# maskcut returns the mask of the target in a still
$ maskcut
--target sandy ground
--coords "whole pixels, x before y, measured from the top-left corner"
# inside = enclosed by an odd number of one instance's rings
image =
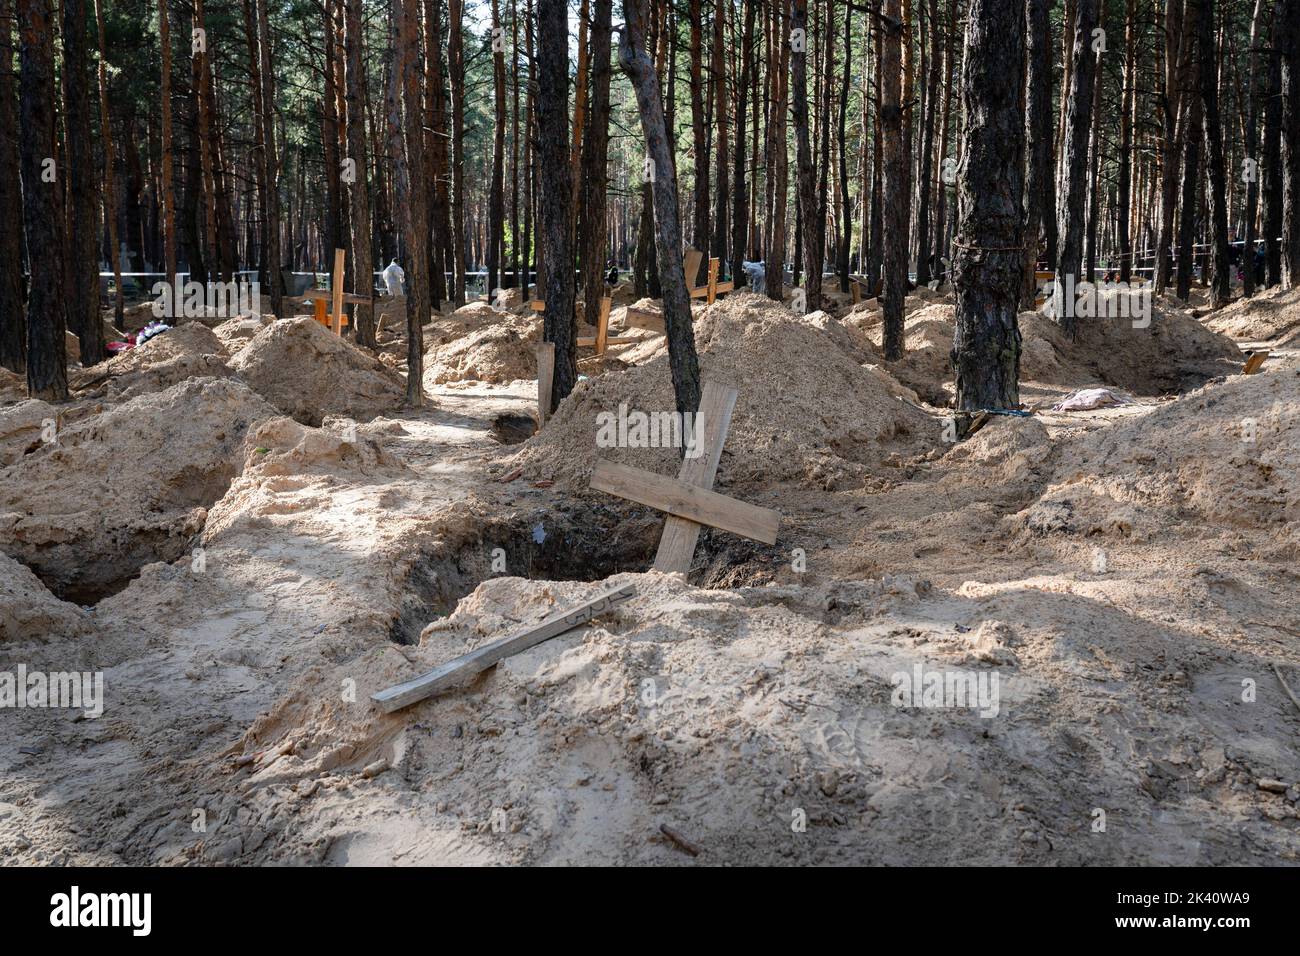
[[[1033,419],[996,419],[958,446],[943,440],[946,414],[898,378],[944,393],[942,356],[916,353],[894,370],[873,355],[869,316],[779,317],[740,296],[698,319],[705,374],[743,389],[716,488],[784,514],[777,546],[706,531],[690,576],[647,574],[662,520],[654,512],[584,488],[595,454],[592,415],[624,396],[649,404],[667,388],[666,361],[651,341],[597,367],[542,433],[522,445],[500,443],[536,403],[533,381],[437,383],[424,410],[401,410],[373,359],[332,349],[324,375],[295,367],[283,331],[218,329],[217,345],[159,352],[158,375],[139,361],[87,384],[82,399],[59,412],[61,445],[39,440],[45,410],[15,402],[0,415],[0,671],[102,671],[106,701],[97,720],[54,709],[0,710],[0,859],[7,863],[740,864],[751,863],[1294,864],[1300,851],[1300,713],[1278,678],[1300,693],[1300,461],[1300,354],[1278,345],[1260,375],[1240,377],[1220,341],[1171,322],[1159,348],[1104,361],[1037,336],[1035,360],[1051,380],[1025,384]],[[508,660],[464,688],[385,717],[367,696],[612,584],[636,585],[637,598],[601,619]],[[982,702],[900,698],[901,678],[921,671],[983,686]],[[1050,412],[1064,393],[1108,378],[1134,395],[1132,404],[1093,412]],[[34,478],[55,482],[59,454],[103,488],[99,499],[74,480],[62,501]],[[616,449],[608,457],[671,474],[673,451]],[[943,342],[945,318],[919,299],[914,341]],[[703,850],[694,858],[660,831],[664,823]],[[379,361],[390,368],[405,346],[389,337]],[[476,351],[474,366],[513,368]],[[110,574],[106,541],[126,564]],[[204,443],[169,421],[211,433]]]

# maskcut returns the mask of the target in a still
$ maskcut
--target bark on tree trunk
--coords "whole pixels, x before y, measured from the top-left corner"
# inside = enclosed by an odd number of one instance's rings
[[[604,266],[606,255],[606,220],[611,68],[612,0],[595,0],[591,39],[591,72],[592,86],[589,129],[584,142],[584,169],[583,181],[586,224],[582,262],[584,286],[584,318],[587,325],[595,326],[599,321],[600,301],[604,294]]]
[[[1058,190],[1058,240],[1060,244],[1055,271],[1058,290],[1073,276],[1076,283],[1080,279],[1086,192],[1086,170],[1096,59],[1091,47],[1098,0],[1077,0],[1071,56],[1071,78],[1060,166],[1061,180]],[[1073,303],[1062,301],[1058,291],[1058,323],[1071,338],[1077,335]]]
[[[1181,210],[1179,220],[1175,294],[1186,302],[1189,297],[1193,266],[1193,250],[1199,207],[1197,191],[1199,182],[1203,111],[1202,101],[1199,95],[1200,65],[1197,49],[1200,7],[1199,0],[1188,0],[1184,14],[1185,33],[1182,42],[1185,46],[1183,83],[1186,99],[1186,120],[1183,138],[1183,156]]]
[[[505,217],[504,202],[505,131],[506,125],[505,92],[505,36],[500,21],[498,0],[492,0],[491,9],[495,127],[494,131],[492,169],[488,206],[487,293],[490,300],[503,283],[501,273],[503,266]]]
[[[453,255],[453,282],[452,299],[456,306],[464,305],[466,300],[465,255],[465,196],[464,173],[465,149],[465,70],[463,50],[463,0],[449,0],[448,73],[452,96],[452,180],[451,235]]]
[[[31,257],[31,280],[27,303],[26,371],[29,397],[54,402],[68,399],[65,341],[64,252],[59,193],[63,173],[58,167],[53,105],[56,97],[54,66],[54,25],[49,0],[17,0],[17,16],[20,51],[20,91],[21,167],[25,230]]]
[[[0,176],[0,219],[11,226],[0,231],[0,289],[0,366],[18,374],[25,373],[26,338],[23,284],[23,198],[19,177],[11,175]],[[0,0],[0,165],[9,170],[21,169],[16,82],[13,67],[16,49],[13,28],[15,20],[15,0]]]
[[[1204,129],[1211,215],[1210,297],[1210,309],[1218,309],[1230,301],[1230,280],[1228,220],[1223,136],[1220,121],[1218,98],[1218,80],[1213,66],[1216,61],[1214,30],[1214,0],[1200,0],[1199,38],[1200,58],[1202,64],[1200,90],[1204,111]],[[1248,270],[1250,266],[1243,246],[1243,265]]]
[[[406,404],[414,408],[423,405],[422,377],[423,361],[422,325],[429,319],[428,234],[427,184],[422,174],[424,169],[420,69],[418,53],[419,20],[418,0],[394,0],[394,15],[400,10],[399,39],[400,65],[400,82],[404,112],[404,157],[399,150],[398,182],[405,185],[404,215],[408,265],[407,274],[409,289],[406,301],[407,327],[407,375]]]
[[[550,411],[555,411],[577,382],[574,260],[571,243],[570,219],[573,196],[569,148],[567,3],[563,0],[538,0],[538,160],[540,171],[540,202],[544,239],[542,246],[545,274],[544,341],[555,343],[555,361]]]
[[[1263,154],[1265,211],[1264,216],[1267,280],[1267,285],[1272,288],[1281,282],[1281,237],[1283,225],[1283,182],[1281,156],[1281,129],[1282,115],[1281,92],[1281,58],[1278,52],[1282,19],[1283,0],[1276,0],[1272,5],[1270,52],[1268,56],[1267,73],[1268,83],[1265,98],[1264,141]]]
[[[374,289],[367,147],[364,123],[365,93],[362,18],[362,0],[346,0],[346,81],[348,154],[354,165],[355,177],[349,185],[352,230],[351,245],[353,261],[353,288],[359,295],[372,295]],[[372,306],[356,305],[353,316],[357,345],[369,348],[376,348],[376,324]]]
[[[698,412],[701,386],[698,359],[695,348],[689,298],[683,268],[677,206],[678,200],[676,178],[669,150],[657,75],[645,48],[645,0],[624,0],[623,8],[625,24],[619,42],[620,65],[632,84],[636,96],[649,158],[654,168],[655,232],[669,358],[677,412]]]
[[[85,0],[63,0],[62,36],[63,56],[62,74],[64,98],[64,181],[66,188],[66,232],[67,328],[78,336],[83,365],[88,367],[100,361],[106,354],[99,304],[97,240],[99,225],[97,209],[98,202],[92,146],[86,41],[87,23]]]
[[[749,88],[754,74],[753,49],[757,0],[743,0],[744,14],[744,28],[742,39],[740,78],[736,93],[734,181],[731,244],[731,274],[738,289],[744,276],[743,263],[745,256],[749,223],[748,189],[746,177],[746,126]]]
[[[881,62],[881,136],[883,143],[883,306],[883,353],[886,361],[900,360],[904,351],[904,304],[908,282],[908,236],[910,192],[906,167],[908,160],[903,133],[901,90],[901,54],[905,25],[900,18],[900,0],[886,0],[884,16],[880,25],[884,35]]]
[[[791,48],[792,86],[791,90],[796,139],[796,159],[803,261],[803,283],[808,311],[820,309],[822,263],[820,238],[817,234],[817,189],[810,142],[807,79],[807,0],[793,0],[791,15]]]
[[[282,274],[281,233],[278,183],[280,164],[275,116],[275,83],[267,0],[256,0],[262,91],[262,113],[259,118],[262,128],[262,151],[260,159],[266,186],[266,194],[264,236],[271,311],[277,316],[283,316],[284,287]]]
[[[106,43],[101,0],[95,0],[96,29],[100,53],[97,72],[102,144],[104,155],[104,175],[103,206],[105,223],[108,233],[109,256],[114,278],[114,317],[120,328],[124,318],[124,292],[122,278],[122,267],[117,228],[118,193],[116,185],[115,154],[109,103]],[[84,365],[86,354],[107,355],[106,343],[103,337],[103,324],[98,321],[98,280],[97,275],[93,292],[95,304],[95,325],[99,332],[98,352],[88,353],[86,342],[80,342]],[[142,240],[140,249],[146,249]]]
[[[1035,275],[1039,252],[1044,249],[1048,222],[1055,221],[1055,210],[1050,206],[1054,121],[1052,106],[1052,39],[1050,22],[1051,0],[1028,0],[1026,7],[1026,53],[1027,65],[1025,121],[1028,157],[1025,191],[1024,270],[1021,297],[1022,308],[1029,311],[1036,307],[1037,284]]]
[[[971,118],[964,127],[958,190],[958,232],[955,262],[956,305],[952,360],[956,375],[957,411],[970,413],[980,409],[1013,409],[1019,406],[1018,381],[1021,338],[1017,318],[1023,262],[1020,252],[1024,124],[1021,112],[1024,59],[1023,37],[1018,30],[1004,28],[1023,16],[1022,0],[972,0],[967,20],[962,85],[965,116]]]
[[[1244,239],[1242,258],[1243,295],[1248,298],[1253,296],[1256,284],[1255,257],[1257,233],[1256,223],[1258,211],[1259,183],[1259,157],[1258,108],[1262,52],[1258,49],[1263,33],[1263,19],[1267,0],[1256,0],[1251,23],[1248,56],[1248,85],[1246,97],[1247,116],[1246,127],[1245,156],[1253,165],[1247,182]]]
[[[1282,231],[1282,278],[1285,289],[1300,286],[1300,2],[1287,0],[1282,5],[1281,77],[1282,105],[1281,165],[1283,176]]]

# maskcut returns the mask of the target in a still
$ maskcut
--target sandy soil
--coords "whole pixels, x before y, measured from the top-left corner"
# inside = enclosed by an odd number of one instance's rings
[[[961,445],[944,439],[944,305],[920,302],[911,326],[929,350],[888,367],[874,356],[868,310],[801,318],[739,294],[696,319],[704,373],[741,389],[716,488],[784,514],[777,546],[705,531],[690,576],[647,573],[662,522],[657,513],[584,488],[596,451],[594,414],[623,400],[653,410],[670,401],[667,365],[649,342],[596,369],[538,436],[506,446],[501,422],[529,416],[535,383],[437,385],[426,408],[371,407],[366,422],[319,406],[309,417],[270,384],[271,326],[241,341],[226,377],[198,376],[124,400],[96,385],[59,410],[61,443],[39,440],[47,408],[0,408],[1,471],[0,669],[102,671],[107,701],[98,720],[55,709],[0,710],[0,859],[7,863],[870,863],[1294,864],[1300,853],[1300,713],[1278,679],[1300,692],[1300,482],[1300,355],[1280,347],[1258,375],[1243,378],[1223,339],[1174,317],[1156,343],[1116,358],[1027,328],[1026,339],[1051,346],[1026,364],[1048,380],[1026,382],[1033,418],[996,418]],[[367,696],[612,584],[635,583],[638,597],[605,617],[503,662],[468,686],[386,717]],[[917,670],[983,680],[989,706],[898,706],[900,678]],[[1098,382],[1136,391],[1134,403],[1094,412],[1052,413],[1047,399]],[[670,475],[678,462],[670,450],[601,449],[598,454]],[[297,349],[274,347],[300,394],[319,395]],[[330,367],[383,375],[348,344]],[[665,823],[704,849],[693,858],[659,830]],[[44,552],[14,533],[45,520]],[[186,458],[207,469],[207,482],[179,481]],[[79,570],[77,604],[51,594]],[[109,580],[115,553],[128,581]]]

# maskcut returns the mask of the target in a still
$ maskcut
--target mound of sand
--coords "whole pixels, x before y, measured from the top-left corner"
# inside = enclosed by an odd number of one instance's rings
[[[243,464],[243,435],[252,423],[277,412],[244,384],[227,379],[199,378],[125,402],[60,431],[56,442],[42,445],[0,472],[0,549],[31,567],[59,595],[84,604],[121,587],[147,562],[173,560],[186,551],[192,536],[203,527],[207,508],[222,496]]]
[[[775,482],[810,482],[829,488],[853,486],[891,456],[922,452],[939,439],[941,430],[932,418],[898,400],[877,371],[865,370],[826,333],[810,324],[792,321],[789,310],[761,296],[739,292],[708,308],[695,325],[702,380],[735,386],[740,393],[719,470],[720,484],[767,486]],[[666,474],[675,474],[681,462],[676,448],[596,448],[599,413],[618,413],[620,403],[644,413],[671,412],[675,407],[667,354],[625,371],[581,382],[539,434],[522,445],[506,467],[523,467],[528,477],[554,480],[572,489],[586,486],[596,456]]]
[[[426,348],[430,348],[447,344],[483,327],[501,322],[506,317],[506,313],[496,309],[490,303],[478,301],[469,303],[457,309],[445,316],[437,317],[423,328],[423,338]]]
[[[23,401],[27,398],[27,389],[25,377],[15,373],[6,368],[0,367],[0,405]]]
[[[1227,306],[1208,315],[1203,321],[1208,328],[1237,340],[1260,342],[1279,340],[1284,344],[1300,340],[1300,289],[1283,290],[1280,286],[1257,292],[1253,297],[1240,299]]]
[[[87,614],[79,607],[56,598],[27,567],[0,552],[0,642],[56,639],[82,636],[90,630],[90,622]]]
[[[273,315],[240,317],[230,319],[217,326],[212,330],[230,356],[237,353],[264,328],[276,319]]]
[[[1186,311],[1155,305],[1148,328],[1134,328],[1130,319],[1080,320],[1078,340],[1071,343],[1056,322],[1038,312],[1020,313],[1019,322],[1022,337],[1021,382],[1076,387],[1101,381],[1146,396],[1197,387],[1209,379],[1235,371],[1240,362],[1240,351],[1230,339],[1206,328]],[[886,366],[893,376],[932,404],[946,406],[951,402],[953,377],[951,359],[955,306],[934,303],[905,317],[905,357]],[[875,350],[883,348],[883,313],[859,309],[845,316],[844,326],[862,331]]]
[[[1141,541],[1190,521],[1219,528],[1277,530],[1276,544],[1294,546],[1300,538],[1300,380],[1287,369],[1276,373],[1233,377],[1166,404],[1064,444],[1051,487],[1034,505],[1010,519],[1016,526],[1041,534],[1057,532],[1129,536]]]
[[[7,467],[37,448],[43,443],[43,433],[47,434],[47,423],[57,420],[58,409],[44,401],[32,399],[0,409],[0,467]]]
[[[226,362],[227,352],[220,338],[202,323],[188,322],[155,336],[138,346],[115,356],[72,377],[69,387],[79,391],[107,388],[107,397],[116,401],[125,401],[143,394],[164,390],[182,381],[197,377],[226,377],[233,374]]]
[[[495,312],[493,321],[475,328],[447,343],[430,349],[426,354],[425,388],[448,382],[474,380],[494,383],[507,383],[521,379],[537,378],[535,346],[540,340],[542,324],[538,319]],[[453,318],[463,311],[458,309]]]
[[[364,421],[397,408],[404,399],[405,385],[401,375],[333,333],[309,316],[279,319],[255,335],[230,363],[238,375],[282,412],[305,424],[318,426],[327,414],[340,414]]]

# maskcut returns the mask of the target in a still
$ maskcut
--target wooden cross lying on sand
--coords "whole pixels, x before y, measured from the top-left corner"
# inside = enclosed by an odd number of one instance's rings
[[[601,460],[597,460],[590,484],[591,488],[613,494],[668,513],[653,568],[663,572],[689,571],[702,525],[708,525],[768,544],[775,544],[780,518],[779,513],[730,498],[710,490],[715,479],[723,446],[738,396],[734,388],[705,383],[696,424],[698,456],[685,459],[676,479]]]
[[[330,328],[337,335],[341,335],[343,325],[349,322],[343,310],[343,304],[373,305],[373,297],[346,293],[343,289],[345,250],[336,248],[330,290],[310,289],[304,294],[304,298],[313,302],[315,320]],[[326,303],[331,303],[332,307],[327,317]]]
[[[636,596],[635,585],[626,584],[606,591],[581,604],[555,612],[539,622],[524,626],[510,635],[477,648],[411,680],[390,687],[371,695],[371,699],[386,713],[391,713],[465,682],[505,658],[521,652],[588,622]]]

